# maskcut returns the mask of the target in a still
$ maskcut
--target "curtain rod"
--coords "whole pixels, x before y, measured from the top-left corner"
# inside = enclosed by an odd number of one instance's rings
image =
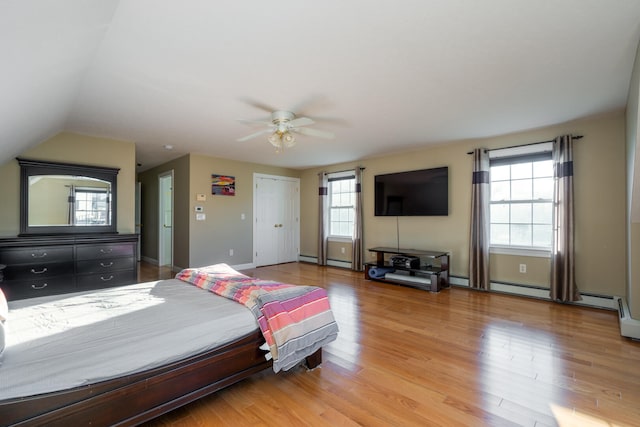
[[[329,174],[338,173],[349,172],[356,168],[354,168],[352,169],[342,170],[340,171],[324,172],[325,175]],[[364,170],[367,168],[363,167],[359,167],[360,170]]]
[[[532,145],[542,144],[544,143],[555,142],[555,140],[551,140],[547,141],[542,141],[531,143],[511,146],[485,150],[485,152],[497,150],[507,149],[521,147]],[[578,135],[571,138],[574,140],[582,139],[583,137],[582,135]],[[473,151],[469,152],[467,152],[468,155],[473,154]]]

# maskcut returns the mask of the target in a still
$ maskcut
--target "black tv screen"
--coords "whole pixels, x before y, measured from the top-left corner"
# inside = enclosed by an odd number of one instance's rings
[[[375,216],[448,216],[448,166],[436,168],[378,175],[375,176]]]

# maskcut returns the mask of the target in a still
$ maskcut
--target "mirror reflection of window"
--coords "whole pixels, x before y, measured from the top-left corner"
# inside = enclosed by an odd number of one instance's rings
[[[111,225],[111,186],[109,182],[89,177],[66,175],[36,175],[29,177],[28,225],[32,227],[51,226],[78,226]]]
[[[98,225],[107,225],[110,223],[109,214],[109,195],[106,188],[75,188],[74,195],[74,220],[73,225],[83,226]]]

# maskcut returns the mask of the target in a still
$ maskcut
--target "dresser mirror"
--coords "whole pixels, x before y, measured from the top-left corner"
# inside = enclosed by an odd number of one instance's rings
[[[21,196],[20,235],[111,233],[116,233],[117,176],[119,169],[113,168],[39,161],[18,158],[21,171]]]

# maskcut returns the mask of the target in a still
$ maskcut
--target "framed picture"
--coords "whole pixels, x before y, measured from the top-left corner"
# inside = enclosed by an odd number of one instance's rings
[[[211,190],[212,195],[220,195],[235,196],[235,177],[226,175],[211,174],[212,181]]]

